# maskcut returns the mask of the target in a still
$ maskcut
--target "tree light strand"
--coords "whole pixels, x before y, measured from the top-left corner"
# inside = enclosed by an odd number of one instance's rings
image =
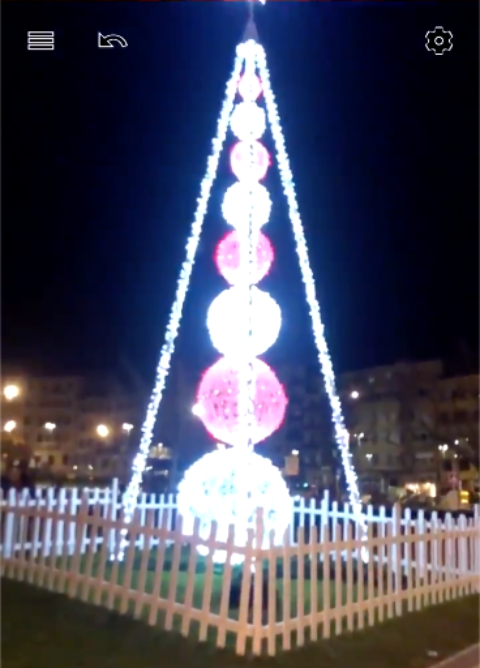
[[[320,310],[320,306],[316,294],[314,279],[309,260],[307,246],[296,197],[294,182],[286,149],[277,106],[271,86],[265,51],[261,45],[256,44],[257,63],[262,83],[268,119],[273,135],[283,190],[286,197],[298,255],[302,277],[305,286],[307,302],[312,320],[314,336],[325,384],[331,407],[336,441],[341,455],[350,502],[364,537],[367,529],[366,522],[362,510],[357,478],[351,459],[349,448],[349,435],[345,425],[340,399],[337,393],[333,367],[326,340]]]
[[[182,315],[183,308],[190,281],[203,224],[213,184],[217,173],[220,157],[226,137],[244,58],[242,51],[237,51],[232,74],[227,84],[225,97],[217,125],[217,133],[212,143],[213,149],[207,163],[207,170],[203,180],[195,214],[186,248],[186,256],[181,268],[177,289],[156,373],[156,379],[143,426],[139,449],[132,466],[132,477],[123,498],[124,523],[129,524],[132,520],[152,439],[157,415],[170,367],[171,358],[173,353]],[[122,561],[127,543],[127,529],[123,529],[119,557]]]
[[[255,401],[256,383],[254,367],[253,331],[254,327],[253,316],[253,296],[255,265],[255,251],[258,235],[253,223],[254,210],[254,200],[252,188],[257,180],[255,174],[253,151],[254,141],[251,137],[244,143],[248,144],[249,154],[249,161],[246,171],[247,180],[250,191],[250,210],[248,214],[248,226],[243,226],[238,230],[239,240],[240,266],[240,286],[247,316],[244,325],[244,342],[243,349],[245,357],[239,369],[239,386],[238,405],[242,446],[252,452],[254,444]],[[240,45],[236,53],[244,52],[245,62],[244,76],[248,78],[255,76],[256,55],[254,42],[250,41]]]

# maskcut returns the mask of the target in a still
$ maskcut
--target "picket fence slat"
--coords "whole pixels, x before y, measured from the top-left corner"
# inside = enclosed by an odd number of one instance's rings
[[[150,556],[150,552],[152,541],[152,529],[154,525],[154,513],[152,509],[148,508],[144,517],[146,530],[143,534],[144,539],[143,543],[138,583],[138,592],[139,594],[135,603],[134,612],[134,616],[136,619],[140,619],[143,611],[144,605],[143,603],[146,590],[148,564]]]
[[[215,522],[207,530],[196,520],[190,534],[184,534],[174,495],[142,494],[131,524],[125,526],[117,481],[108,489],[63,490],[19,494],[12,490],[0,499],[0,543],[2,575],[103,606],[154,625],[160,622],[166,630],[178,628],[185,637],[195,632],[199,641],[213,640],[218,647],[225,647],[233,634],[233,645],[237,654],[273,655],[316,640],[378,624],[387,619],[479,591],[480,561],[480,513],[476,506],[472,517],[419,513],[396,506],[391,510],[369,506],[364,511],[369,536],[362,535],[350,505],[331,502],[327,493],[319,503],[295,499],[293,518],[280,541],[272,532],[265,538],[262,511],[258,510],[245,544],[236,544],[235,527],[230,526],[227,539],[219,540]],[[126,530],[128,541],[123,564],[116,558]],[[216,574],[215,553],[224,555],[221,579]],[[232,564],[243,560],[242,578],[236,580]],[[202,545],[202,557],[196,550]]]

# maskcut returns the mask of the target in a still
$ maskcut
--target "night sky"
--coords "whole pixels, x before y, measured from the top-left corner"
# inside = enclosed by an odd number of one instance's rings
[[[3,4],[3,214],[2,355],[4,363],[22,364],[48,373],[114,370],[123,355],[147,378],[155,368],[225,86],[246,18],[244,2],[84,3],[14,3]],[[341,371],[408,358],[424,359],[448,355],[462,344],[478,348],[478,2],[269,2],[257,11],[257,26],[266,51],[309,245],[328,341],[336,368]],[[315,351],[290,227],[276,164],[265,182],[275,202],[270,223],[264,229],[276,247],[276,262],[263,286],[280,302],[285,323],[268,361],[315,362]],[[208,304],[225,287],[211,260],[215,245],[228,229],[219,211],[223,192],[233,181],[225,151],[210,207],[179,340],[179,355],[193,368],[203,368],[216,358],[204,325]],[[454,49],[439,58],[425,50],[425,32],[441,25],[454,33]],[[55,30],[55,52],[26,52],[27,30]],[[128,49],[97,49],[97,32],[121,34],[129,41]]]

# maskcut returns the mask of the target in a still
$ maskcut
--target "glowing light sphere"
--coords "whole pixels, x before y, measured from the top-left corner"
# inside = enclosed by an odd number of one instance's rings
[[[210,434],[217,440],[230,445],[243,444],[244,440],[241,433],[238,413],[239,371],[243,361],[222,357],[204,373],[197,391],[197,404],[199,408],[199,417]],[[254,359],[253,366],[255,378],[254,421],[253,444],[261,442],[277,430],[283,422],[287,404],[287,399],[283,387],[270,367],[260,359]]]
[[[261,138],[266,129],[266,116],[265,111],[254,102],[242,102],[236,105],[231,117],[230,126],[232,131],[239,140],[256,140]]]
[[[218,244],[215,255],[215,259],[219,272],[227,281],[231,285],[236,285],[241,278],[240,263],[240,246],[237,232],[234,230],[227,234]],[[274,256],[273,248],[268,238],[261,232],[259,232],[256,245],[254,273],[252,277],[252,283],[255,284],[266,276],[273,262]]]
[[[254,141],[252,145],[248,142],[240,141],[233,148],[230,155],[230,162],[232,171],[240,181],[244,181],[248,180],[259,181],[264,178],[270,164],[270,156],[266,148],[260,142]]]
[[[238,287],[233,287],[221,292],[212,302],[207,313],[207,325],[213,346],[222,354],[229,356],[246,358],[248,329],[246,325],[249,320],[249,305],[242,290]],[[251,318],[252,328],[250,340],[250,356],[260,356],[276,342],[281,328],[281,309],[275,300],[266,292],[261,290],[254,286],[252,290],[252,309]]]
[[[244,74],[240,79],[238,86],[238,91],[243,100],[247,102],[255,102],[262,93],[262,86],[260,78],[254,74]]]
[[[250,212],[252,212],[252,222],[254,229],[258,230],[268,222],[271,210],[271,200],[267,189],[262,185],[258,183],[253,183],[249,184],[238,182],[228,188],[225,193],[222,205],[222,213],[227,223],[236,229],[242,229],[249,225],[249,220]]]
[[[275,545],[283,545],[285,531],[292,520],[293,502],[281,473],[270,460],[253,452],[246,452],[241,449],[232,448],[216,450],[202,457],[187,470],[184,478],[180,484],[177,497],[178,511],[183,519],[183,533],[187,535],[193,534],[195,518],[199,518],[199,534],[204,539],[209,539],[212,520],[217,522],[216,540],[227,542],[230,524],[234,526],[235,534],[234,544],[239,547],[244,547],[247,543],[249,529],[256,529],[257,508],[263,508],[264,532],[259,547],[269,547],[270,533],[273,529]],[[225,563],[227,555],[226,550],[216,550],[213,555],[214,562]],[[245,557],[240,554],[233,554],[230,562],[234,565],[242,563]],[[197,549],[201,555],[208,555],[208,547],[199,545]]]

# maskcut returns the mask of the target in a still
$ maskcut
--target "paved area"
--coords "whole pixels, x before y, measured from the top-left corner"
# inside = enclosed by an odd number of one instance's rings
[[[476,644],[449,658],[434,665],[432,668],[480,668],[480,645]]]

